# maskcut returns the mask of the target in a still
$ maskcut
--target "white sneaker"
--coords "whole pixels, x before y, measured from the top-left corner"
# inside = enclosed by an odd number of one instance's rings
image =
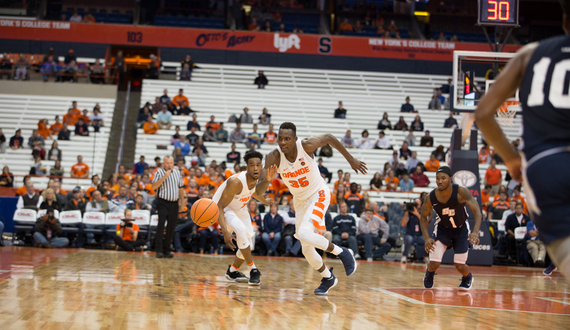
[[[401,263],[406,263],[407,261],[407,257],[406,256],[402,256],[401,259]]]
[[[368,263],[369,262],[373,261],[373,258],[367,258]]]
[[[360,260],[361,258],[361,256],[359,254],[355,254],[357,255],[354,255],[354,257],[356,260]]]

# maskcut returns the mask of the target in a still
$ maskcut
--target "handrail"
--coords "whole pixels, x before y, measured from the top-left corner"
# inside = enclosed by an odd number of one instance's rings
[[[124,138],[126,126],[126,123],[130,98],[131,83],[130,81],[128,82],[127,91],[125,105],[122,124],[122,129],[117,159],[115,170],[115,173],[118,173],[119,167],[121,163],[122,156],[124,143]]]

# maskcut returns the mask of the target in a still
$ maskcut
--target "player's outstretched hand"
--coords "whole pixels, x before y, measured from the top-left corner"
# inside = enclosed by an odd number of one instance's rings
[[[366,163],[362,162],[355,158],[353,158],[349,160],[348,161],[352,168],[358,175],[359,171],[361,174],[366,174],[368,170]]]
[[[267,204],[264,204],[270,206],[276,203],[275,202],[272,198],[265,198],[265,200]]]
[[[435,240],[431,238],[425,240],[425,251],[428,253],[434,252],[435,250]]]
[[[274,179],[277,173],[278,169],[278,167],[274,164],[272,165],[271,165],[267,172],[267,180],[270,181]]]
[[[521,166],[521,159],[520,155],[514,159],[509,161],[505,161],[505,166],[506,166],[511,177],[518,182],[522,182],[523,181],[522,177]]]
[[[233,252],[236,248],[236,247],[233,241],[233,237],[232,233],[225,229],[222,229],[222,232],[224,237],[224,241],[226,245],[232,249]]]
[[[478,245],[479,243],[479,237],[478,233],[472,232],[474,233],[471,233],[468,239],[473,245]]]

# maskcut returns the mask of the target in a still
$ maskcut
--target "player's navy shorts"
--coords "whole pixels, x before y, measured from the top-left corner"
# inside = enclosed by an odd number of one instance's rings
[[[525,191],[529,208],[529,212],[539,232],[540,239],[547,244],[558,239],[570,236],[570,152],[563,152],[544,157],[531,162],[526,169],[526,183]],[[533,212],[533,208],[532,203],[537,205],[540,212],[540,214]],[[532,199],[532,194],[537,200],[533,203]],[[530,187],[530,191],[526,190]]]
[[[469,234],[469,230],[467,222],[464,225],[458,228],[446,228],[439,225],[435,228],[435,240],[440,242],[449,248],[453,248],[456,254],[460,254],[468,252],[470,245],[468,240]]]

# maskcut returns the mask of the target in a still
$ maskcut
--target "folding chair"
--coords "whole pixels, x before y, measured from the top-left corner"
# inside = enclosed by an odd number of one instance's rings
[[[105,240],[105,228],[85,228],[85,224],[86,225],[100,226],[101,227],[105,225],[105,213],[101,212],[86,212],[83,216],[83,234],[87,234],[89,233],[101,235],[101,241],[100,239],[101,248],[104,248]]]
[[[20,209],[15,211],[13,218],[15,224],[13,228],[12,244],[14,245],[14,241],[18,232],[28,232],[33,233],[35,230],[35,224],[38,218],[36,210],[26,209]]]

